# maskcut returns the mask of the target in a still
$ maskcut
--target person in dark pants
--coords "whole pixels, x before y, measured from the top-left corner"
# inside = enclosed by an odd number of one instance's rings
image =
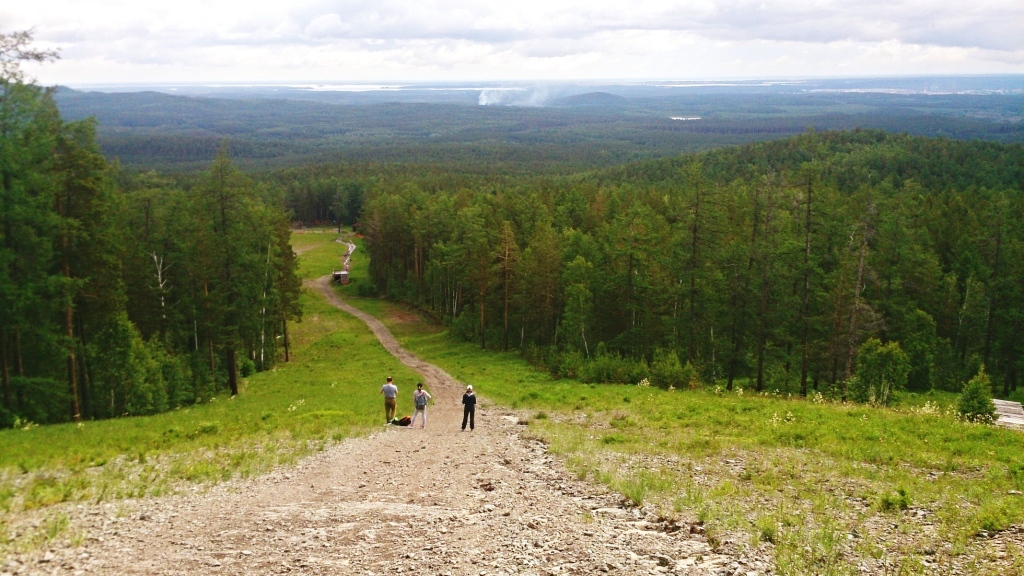
[[[464,431],[468,420],[471,432],[475,426],[475,412],[476,398],[474,394],[472,385],[468,385],[462,399],[462,403],[464,406],[464,414],[462,424],[462,431]]]

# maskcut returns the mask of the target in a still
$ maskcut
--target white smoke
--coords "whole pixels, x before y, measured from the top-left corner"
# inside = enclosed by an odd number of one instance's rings
[[[490,88],[481,90],[478,101],[480,106],[520,106],[535,107],[544,106],[549,98],[548,90],[543,87],[531,88],[516,87],[512,88]]]

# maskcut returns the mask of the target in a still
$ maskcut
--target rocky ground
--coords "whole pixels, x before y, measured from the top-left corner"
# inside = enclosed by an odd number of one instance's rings
[[[711,550],[699,524],[680,524],[626,504],[620,495],[576,478],[519,424],[521,415],[484,404],[478,409],[476,430],[460,431],[462,386],[442,371],[404,352],[377,321],[353,309],[348,310],[366,320],[388,349],[421,372],[434,399],[426,428],[383,427],[375,434],[338,443],[296,465],[256,479],[230,481],[205,491],[171,497],[110,503],[69,505],[61,510],[70,519],[66,534],[40,549],[8,559],[0,574],[105,574],[350,574],[373,575],[412,573],[428,575],[563,574],[769,574],[769,559]],[[314,285],[338,306],[348,307],[329,289],[326,277]],[[42,512],[19,519],[22,530],[42,521]],[[412,395],[408,383],[399,383],[404,396]]]

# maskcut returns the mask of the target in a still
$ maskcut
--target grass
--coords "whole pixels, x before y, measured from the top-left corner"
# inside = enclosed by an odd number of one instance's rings
[[[403,381],[412,381],[417,375],[387,353],[363,323],[329,305],[317,294],[303,294],[304,320],[289,327],[293,350],[292,361],[244,380],[239,395],[233,399],[225,392],[205,403],[158,415],[0,431],[0,564],[5,549],[16,545],[4,541],[5,528],[16,514],[65,502],[110,500],[166,494],[188,485],[213,483],[237,476],[244,477],[262,474],[278,465],[290,463],[333,442],[376,429],[384,418],[378,389],[388,373]],[[307,249],[301,256],[301,273],[304,278],[315,278],[329,273],[345,246],[334,242],[335,232],[295,234],[296,245]],[[21,540],[45,541],[38,534],[22,536]]]
[[[478,345],[452,341],[441,328],[409,320],[408,310],[380,300],[352,299],[353,303],[383,320],[405,347],[465,382],[472,383],[484,400],[533,414],[521,420],[556,453],[561,454],[577,476],[600,482],[622,493],[628,502],[651,507],[662,515],[704,521],[711,542],[738,536],[750,546],[773,545],[779,574],[855,574],[862,562],[873,571],[919,575],[955,561],[970,564],[981,549],[977,535],[996,533],[1024,520],[1024,455],[1019,432],[958,422],[950,413],[956,396],[939,393],[905,395],[899,407],[890,409],[710,389],[667,391],[657,388],[558,381],[526,365],[516,354],[480,350]],[[1015,566],[1024,563],[1019,549],[1011,546],[1007,553]]]

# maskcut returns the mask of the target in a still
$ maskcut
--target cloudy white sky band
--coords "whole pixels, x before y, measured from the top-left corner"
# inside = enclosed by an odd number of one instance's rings
[[[866,0],[857,2],[832,0],[519,0],[437,0],[201,1],[192,0],[102,1],[35,0],[0,4],[0,31],[33,28],[40,45],[61,47],[62,61],[30,70],[43,83],[294,81],[434,81],[546,79],[692,79],[882,75],[1024,73],[1024,0]]]

